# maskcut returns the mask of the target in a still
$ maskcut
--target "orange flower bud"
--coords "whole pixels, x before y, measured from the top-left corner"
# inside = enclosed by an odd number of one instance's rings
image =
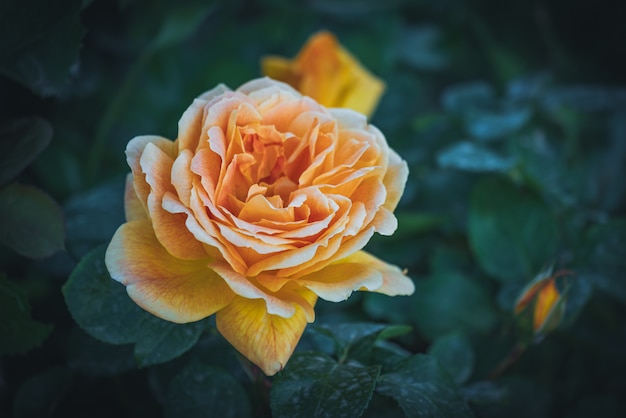
[[[521,293],[515,305],[515,314],[517,315],[524,311],[532,302],[533,306],[533,331],[535,335],[545,334],[556,328],[560,322],[564,313],[566,300],[565,293],[560,291],[556,285],[556,278],[563,275],[572,274],[568,271],[564,270],[552,274],[552,266],[537,275],[526,287]]]
[[[370,116],[373,112],[385,87],[383,82],[374,76],[367,70],[346,50],[339,43],[334,35],[326,31],[321,31],[310,38],[295,58],[291,60],[282,57],[268,56],[263,58],[261,64],[263,74],[269,77],[286,83],[297,89],[301,93],[314,99],[326,107],[339,107],[348,108]]]

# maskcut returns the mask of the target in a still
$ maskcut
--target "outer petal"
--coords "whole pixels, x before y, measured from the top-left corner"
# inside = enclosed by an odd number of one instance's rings
[[[125,189],[124,201],[124,205],[126,220],[128,221],[145,219],[149,218],[144,207],[135,190],[133,181],[133,177],[131,173],[129,173],[126,178]]]
[[[389,165],[383,181],[386,187],[387,193],[387,198],[384,206],[389,210],[393,212],[397,206],[403,193],[408,177],[409,170],[406,161],[402,160],[394,150],[389,149]]]
[[[208,260],[187,261],[175,258],[158,242],[149,220],[139,220],[123,224],[116,232],[107,250],[105,260],[107,268],[112,278],[126,285],[129,296],[141,307],[159,317],[173,322],[182,323],[196,321],[211,315],[225,306],[233,299],[234,294],[219,275],[207,267]]]
[[[294,350],[307,324],[307,320],[304,310],[301,306],[297,306],[296,311],[292,317],[285,318],[267,313],[264,301],[259,299],[248,299],[241,297],[236,297],[228,306],[218,312],[216,316],[216,324],[219,331],[237,350],[263,370],[266,375],[271,376],[283,369]],[[311,292],[304,289],[300,291],[304,302],[313,305],[316,299],[315,295]]]
[[[409,278],[397,267],[381,260],[364,251],[358,251],[349,256],[337,261],[336,264],[353,263],[366,265],[382,273],[383,279],[382,285],[374,291],[391,296],[402,295],[409,295],[413,293],[415,289],[413,281]]]
[[[345,263],[339,264],[332,264],[316,272],[297,279],[297,283],[311,290],[323,299],[333,302],[339,302],[347,299],[353,291],[360,290],[366,290],[375,291],[383,286],[383,274],[375,268],[367,264]]]
[[[345,97],[344,101],[340,106],[356,110],[366,115],[372,115],[385,89],[385,85],[381,80],[377,78],[360,66],[360,64],[350,57],[349,64],[352,68],[354,80],[351,84],[351,88]]]
[[[147,197],[150,191],[150,187],[146,181],[141,166],[140,161],[145,149],[148,144],[153,144],[173,159],[176,155],[175,147],[175,143],[162,137],[145,135],[147,136],[138,136],[134,138],[128,143],[125,151],[126,155],[127,163],[131,169],[134,179],[135,190],[139,199],[147,210]]]

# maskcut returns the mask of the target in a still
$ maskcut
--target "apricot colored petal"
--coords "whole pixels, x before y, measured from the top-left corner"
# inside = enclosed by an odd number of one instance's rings
[[[293,316],[286,318],[268,313],[262,300],[239,297],[235,297],[231,303],[217,313],[216,318],[217,329],[238,351],[263,370],[266,375],[271,376],[283,369],[298,343],[307,323],[305,310],[301,305],[297,305]],[[304,290],[300,292],[305,303],[309,304],[309,308],[314,305],[316,298],[312,292]]]
[[[404,191],[408,176],[409,171],[406,161],[402,160],[396,152],[389,148],[389,164],[383,180],[387,191],[387,197],[384,205],[388,210],[393,212],[396,208]]]
[[[215,87],[205,92],[199,96],[198,95],[198,99],[208,102],[220,95],[227,92],[232,91],[229,87],[222,83],[220,83]]]
[[[293,303],[285,299],[264,291],[257,286],[247,277],[235,271],[228,264],[221,262],[214,262],[209,265],[216,273],[220,275],[231,289],[238,295],[248,299],[263,299],[266,306],[264,309],[270,314],[280,316],[284,318],[289,318],[294,315],[296,310]]]
[[[383,274],[375,268],[367,264],[345,263],[339,264],[332,264],[320,270],[297,279],[298,284],[309,289],[323,299],[333,302],[340,302],[347,299],[355,290],[366,290],[373,291],[379,289],[383,284]]]
[[[206,257],[206,253],[201,243],[194,239],[192,233],[184,226],[188,215],[184,213],[174,213],[163,209],[163,197],[167,194],[173,196],[175,191],[170,175],[174,163],[171,157],[165,153],[158,147],[149,142],[145,148],[140,160],[140,164],[146,174],[145,178],[151,189],[147,199],[148,210],[156,236],[169,253],[178,258],[187,259],[197,259]],[[183,152],[182,156],[187,155]]]
[[[186,149],[180,153],[174,162],[171,169],[171,182],[181,202],[187,206],[190,204],[190,199],[191,189],[193,185],[194,174],[191,170],[191,166],[193,155],[191,151]]]
[[[383,293],[390,296],[403,295],[409,295],[413,293],[415,289],[413,281],[402,272],[398,267],[383,261],[364,251],[358,251],[347,257],[341,259],[336,262],[338,264],[348,263],[349,264],[355,263],[365,265],[381,273],[383,278],[383,282],[381,286],[374,290],[379,293]]]
[[[124,223],[116,232],[106,252],[105,262],[111,277],[125,285],[129,295],[139,306],[159,317],[177,323],[184,323],[196,321],[212,315],[230,303],[234,294],[219,275],[207,267],[207,260],[188,261],[179,259],[171,255],[157,240],[149,220],[141,220]]]
[[[164,138],[156,136],[137,136],[128,143],[125,151],[126,155],[127,163],[131,169],[133,175],[135,186],[135,191],[139,199],[143,205],[147,205],[147,197],[150,192],[150,187],[145,178],[140,161],[147,145],[152,144],[161,150],[166,154],[173,158],[175,157],[175,146],[174,142]]]
[[[189,107],[185,110],[178,123],[178,140],[179,152],[187,149],[194,151],[199,147],[199,142],[202,136],[202,126],[204,115],[204,108],[207,103],[205,100],[199,99],[195,99]]]
[[[129,173],[126,178],[124,200],[124,205],[126,220],[128,221],[145,219],[149,218],[144,207],[135,190],[132,173]]]
[[[379,234],[389,236],[394,233],[398,226],[398,222],[396,217],[391,211],[384,207],[380,207],[373,221],[373,225],[375,226],[376,230]]]
[[[185,210],[183,205],[176,199],[172,193],[167,192],[164,199],[157,201],[155,196],[151,194],[148,198],[148,204],[153,227],[158,240],[170,254],[181,259],[190,260],[206,258],[207,254],[201,241],[197,240],[193,232],[189,227],[195,224],[189,221],[190,214]]]

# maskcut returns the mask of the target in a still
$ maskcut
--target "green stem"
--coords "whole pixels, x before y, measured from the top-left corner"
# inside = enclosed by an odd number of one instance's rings
[[[527,348],[527,345],[522,343],[517,343],[512,349],[507,356],[489,375],[489,379],[494,380],[500,376],[501,374],[518,361]]]

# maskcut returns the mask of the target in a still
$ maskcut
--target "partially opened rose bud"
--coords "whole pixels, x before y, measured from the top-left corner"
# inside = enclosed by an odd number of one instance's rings
[[[322,31],[312,36],[293,60],[280,57],[268,56],[263,58],[261,64],[263,74],[277,80],[285,82],[298,90],[302,94],[313,98],[321,104],[327,107],[340,107],[352,109],[369,116],[373,113],[383,92],[385,87],[383,82],[374,76],[366,69],[345,49],[338,42],[334,35],[326,31]]]
[[[399,202],[408,174],[407,164],[388,145],[383,134],[358,113],[347,109],[328,109],[285,84],[266,78],[250,81],[233,92],[222,85],[196,98],[180,120],[177,141],[154,136],[139,136],[130,141],[125,154],[132,171],[125,194],[127,222],[117,230],[106,252],[106,264],[112,278],[126,285],[129,296],[141,307],[161,318],[178,323],[192,322],[215,314],[218,331],[237,349],[270,376],[284,367],[308,323],[315,319],[314,306],[318,297],[335,302],[345,300],[353,291],[365,290],[403,296],[414,292],[414,283],[397,267],[386,263],[361,250],[376,232],[390,236],[398,226],[393,212]]]
[[[548,333],[555,329],[561,321],[565,310],[566,300],[565,294],[557,288],[556,278],[570,273],[564,270],[552,274],[552,266],[537,275],[524,289],[520,294],[515,305],[515,313],[518,315],[528,307],[532,307],[532,327],[534,335],[543,335]]]

